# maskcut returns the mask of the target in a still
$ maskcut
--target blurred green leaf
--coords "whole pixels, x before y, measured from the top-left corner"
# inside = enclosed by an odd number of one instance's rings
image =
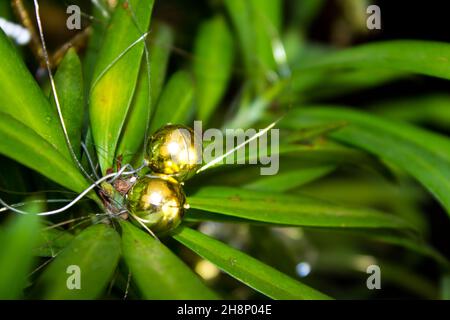
[[[423,204],[428,199],[427,195],[422,188],[409,179],[409,176],[405,182],[397,176],[391,181],[373,175],[369,176],[359,172],[353,177],[347,175],[337,179],[327,179],[326,181],[314,183],[301,187],[299,192],[306,195],[321,198],[325,198],[330,201],[346,204],[360,206],[378,208],[398,215],[411,222],[414,226],[425,234],[428,232],[428,222],[427,218],[420,209]]]
[[[372,169],[376,169],[383,173],[386,169],[378,160],[368,155],[364,152],[329,141],[319,139],[313,143],[299,144],[281,144],[277,150],[266,150],[263,148],[255,149],[257,148],[242,148],[233,155],[235,163],[242,164],[257,163],[263,153],[264,157],[267,151],[267,156],[274,157],[277,155],[283,157],[282,161],[296,161],[298,165],[302,165],[307,164],[311,166],[344,164],[365,167]],[[224,170],[233,169],[226,173],[235,179],[239,179],[243,176],[242,172],[238,172],[238,165],[226,165],[225,161],[217,163],[209,169],[210,174],[215,173],[219,170]],[[306,130],[296,136],[296,137],[306,136]],[[201,180],[203,175],[195,176],[196,180]],[[208,179],[203,184],[210,184],[212,180]],[[224,141],[222,146],[226,146],[226,141]],[[328,124],[323,127],[331,127]],[[225,147],[223,154],[227,151]],[[292,166],[293,170],[296,167]],[[292,137],[296,135],[295,132]],[[238,182],[232,184],[238,184]],[[204,150],[209,151],[205,148]]]
[[[242,53],[245,66],[249,75],[252,71],[251,69],[253,62],[254,52],[253,47],[254,31],[250,22],[249,3],[248,1],[234,0],[224,0],[224,3],[229,14],[235,30],[237,34],[241,48]]]
[[[399,120],[422,124],[430,124],[445,129],[450,128],[450,95],[444,94],[428,94],[418,96],[397,98],[371,104],[370,107],[371,111],[383,116]]]
[[[167,71],[170,55],[174,41],[174,31],[170,26],[160,22],[158,22],[153,30],[149,40],[150,44],[149,50],[150,52],[150,61],[151,77],[150,81],[151,85],[151,96],[152,104],[156,106],[167,74]]]
[[[321,178],[325,176],[335,170],[335,166],[316,166],[318,167],[305,168],[283,172],[279,172],[278,174],[271,176],[265,176],[258,179],[244,186],[245,188],[253,190],[267,191],[278,192],[283,192],[300,186]]]
[[[70,49],[66,54],[59,66],[54,78],[60,104],[62,113],[69,138],[75,153],[79,158],[81,153],[81,138],[84,116],[84,91],[82,69],[81,63],[74,49]],[[52,98],[52,106],[56,109],[56,101]]]
[[[303,73],[308,72],[312,72],[316,73],[323,72],[334,72],[351,69],[368,69],[368,73],[376,65],[378,70],[385,69],[396,70],[402,72],[408,72],[443,78],[450,79],[450,44],[441,42],[424,41],[414,40],[398,40],[394,41],[381,42],[366,44],[344,50],[313,60],[298,67],[295,72],[297,77],[302,77]]]
[[[331,231],[342,237],[345,236],[358,236],[352,241],[358,241],[358,243],[363,243],[368,240],[374,242],[378,245],[385,244],[402,248],[431,259],[437,263],[442,267],[448,270],[450,266],[448,259],[435,249],[416,237],[411,237],[396,233],[389,230],[379,230],[376,232],[368,232],[364,229],[319,229],[315,228],[302,228],[306,231],[313,232],[318,236],[325,238],[331,234]],[[185,217],[186,222],[209,222],[213,221],[223,223],[243,224],[261,227],[274,227],[273,223],[252,220],[214,213],[205,212],[205,211],[190,210]]]
[[[155,239],[148,234],[132,225],[130,222],[121,221],[122,231],[122,242],[124,258],[129,268],[135,283],[140,290],[144,299],[217,299],[215,293],[206,287],[201,281],[183,262],[158,240]]]
[[[388,284],[393,285],[399,288],[404,288],[409,292],[426,299],[437,299],[437,289],[435,284],[422,274],[416,273],[409,268],[399,263],[393,263],[373,256],[360,254],[353,254],[348,252],[328,250],[322,251],[312,269],[320,275],[336,276],[337,274],[348,273],[358,274],[366,280],[368,276],[367,269],[370,265],[376,264],[380,267],[382,275],[382,286]]]
[[[207,122],[215,110],[226,91],[232,73],[234,50],[234,45],[232,36],[223,17],[218,16],[201,24],[198,34],[196,38],[194,54],[195,54],[194,69],[196,79],[198,111],[198,119]]]
[[[204,258],[212,262],[225,272],[254,289],[274,299],[318,299],[322,300],[330,298],[326,295],[315,290],[297,281],[269,266],[219,241],[209,237],[201,233],[188,228],[183,228],[174,238]]]
[[[446,300],[450,300],[450,277],[447,273],[441,280],[441,299]]]
[[[105,2],[108,0],[98,0],[93,3],[91,15],[96,22],[90,25],[91,30],[89,38],[87,45],[86,52],[83,58],[83,71],[85,82],[85,91],[87,95],[89,93],[92,79],[95,67],[97,61],[98,55],[101,49],[106,31],[110,21],[111,15],[108,9],[108,4]]]
[[[188,198],[188,203],[192,208],[258,221],[284,225],[338,228],[400,229],[411,228],[408,224],[397,217],[366,208],[347,207],[299,195],[295,196],[235,188],[210,186],[202,188],[196,193]]]
[[[96,63],[90,95],[90,121],[95,145],[102,146],[103,150],[97,150],[100,166],[103,172],[112,167],[119,138],[130,107],[138,78],[144,47],[144,39],[132,47],[130,47],[148,31],[154,0],[130,0],[126,2],[123,0],[118,3],[105,36],[103,44]]]
[[[117,152],[117,156],[122,155],[123,159],[123,163],[129,163],[140,152],[139,148],[144,142],[146,132],[149,128],[150,117],[152,112],[155,108],[165,77],[171,47],[173,40],[172,30],[167,26],[162,24],[157,26],[156,31],[150,35],[151,39],[149,49],[149,61],[150,65],[147,66],[145,57],[142,63],[135,94],[125,123]],[[150,68],[150,87],[148,81],[148,67]]]
[[[232,129],[235,128],[248,128],[255,123],[261,119],[265,112],[271,105],[272,103],[285,89],[288,83],[285,79],[285,81],[280,81],[275,84],[267,89],[259,95],[252,101],[247,104],[241,105],[237,113],[224,127]]]
[[[50,143],[49,144],[65,158],[71,159],[56,112],[56,109],[52,108],[49,102],[28,70],[14,47],[1,29],[0,31],[0,59],[2,63],[0,70],[0,98],[1,112],[10,116],[33,130],[38,135]]]
[[[450,79],[450,45],[446,43],[412,40],[397,40],[366,44],[312,58],[304,59],[297,64],[293,72],[290,84],[287,91],[281,99],[286,103],[290,103],[335,97],[351,92],[376,86],[401,78],[410,73],[414,73]]]
[[[89,227],[83,231],[72,240],[68,247],[56,256],[55,260],[49,264],[38,279],[34,290],[44,299],[97,299],[107,286],[116,268],[120,255],[120,238],[117,232],[109,226],[102,224],[98,224]],[[68,286],[72,278],[76,276],[76,271],[71,271],[69,267],[74,266],[79,268],[80,274],[80,289],[69,289]]]
[[[178,71],[171,76],[162,93],[153,118],[151,123],[150,132],[153,132],[157,130],[168,123],[179,124],[185,124],[192,113],[190,111],[193,103],[194,93],[194,88],[193,81],[189,73],[185,71]]]
[[[298,75],[294,74],[288,87],[280,98],[283,103],[291,104],[298,102],[336,98],[351,93],[383,85],[405,77],[406,73],[401,71],[385,69],[374,69],[372,65],[372,68],[354,69],[349,68],[344,70],[332,71],[327,70],[325,71],[308,70]]]
[[[122,156],[122,162],[125,164],[131,161],[139,150],[143,143],[150,118],[153,102],[150,101],[151,97],[151,93],[149,85],[148,70],[144,60],[144,65],[141,66],[140,74],[132,104],[131,104],[126,121],[122,130],[122,135],[117,150],[116,156]]]
[[[415,241],[411,239],[403,237],[399,237],[395,235],[385,234],[375,234],[370,236],[373,240],[384,243],[401,247],[412,251],[432,259],[448,270],[450,270],[450,263],[446,257],[432,247],[421,241]]]
[[[293,23],[302,27],[304,31],[308,28],[320,12],[326,2],[323,0],[303,0],[301,1],[297,1],[293,2],[294,8],[294,15],[295,19],[293,19]]]
[[[33,250],[34,255],[42,257],[55,257],[62,250],[67,247],[69,243],[73,240],[74,236],[71,234],[65,231],[53,228],[45,228],[39,232],[39,240],[34,249]]]
[[[63,186],[76,192],[80,192],[86,188],[88,184],[76,166],[59,152],[48,142],[34,131],[5,113],[0,112],[0,153],[1,153],[33,169]]]
[[[429,132],[401,122],[387,120],[361,112],[343,108],[331,107],[318,107],[297,109],[290,114],[289,121],[297,122],[297,124],[316,124],[328,121],[347,121],[351,124],[332,134],[335,139],[355,146],[368,151],[382,158],[395,164],[417,179],[438,199],[450,215],[450,140],[443,136]]]
[[[237,33],[247,71],[251,79],[256,79],[256,85],[261,90],[261,84],[265,81],[267,76],[270,71],[276,71],[276,64],[274,54],[274,49],[276,40],[279,35],[282,22],[282,2],[279,0],[250,0],[246,1],[236,0],[223,0]]]
[[[8,1],[2,1],[4,2],[0,2],[0,17],[6,18],[7,19],[11,19],[13,15],[11,5]]]
[[[257,53],[257,65],[262,65],[267,70],[276,70],[276,65],[275,40],[279,35],[281,30],[283,1],[279,0],[249,0],[247,1],[250,12],[250,23],[253,27],[255,37],[250,44]]]
[[[0,250],[0,299],[16,299],[22,297],[22,291],[26,284],[28,276],[31,270],[33,260],[32,249],[36,244],[38,240],[39,228],[39,218],[35,213],[41,212],[42,206],[36,203],[25,206],[25,211],[30,213],[25,215],[13,215],[12,219],[1,231],[0,236],[0,240],[2,244],[2,250]]]

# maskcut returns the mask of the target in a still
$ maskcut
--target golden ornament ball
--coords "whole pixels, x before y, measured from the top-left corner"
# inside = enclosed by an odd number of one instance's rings
[[[156,176],[146,176],[139,178],[127,194],[127,205],[129,212],[133,215],[149,228],[156,233],[163,234],[169,232],[174,229],[179,225],[183,218],[185,209],[187,208],[185,195],[179,183],[174,179],[170,177],[162,175]]]
[[[191,128],[181,125],[174,125],[170,124],[163,127],[153,134],[147,142],[146,151],[146,160],[150,168],[153,172],[172,176],[179,181],[183,181],[191,177],[201,165],[201,157],[202,153],[201,146],[201,137],[195,138],[195,132]],[[199,146],[196,146],[195,141],[198,141]]]

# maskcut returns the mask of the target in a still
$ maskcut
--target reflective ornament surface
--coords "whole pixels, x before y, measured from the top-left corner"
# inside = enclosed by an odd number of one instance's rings
[[[163,175],[156,177],[145,176],[138,179],[138,180],[130,190],[127,195],[127,204],[129,212],[138,218],[153,231],[157,233],[165,233],[171,231],[179,225],[184,215],[186,205],[184,193],[180,185],[175,179]]]
[[[151,170],[156,173],[171,175],[178,180],[183,181],[191,177],[201,165],[201,146],[196,148],[194,139],[195,133],[191,128],[180,125],[166,125],[153,134],[147,142],[146,151],[146,159]],[[199,136],[197,140],[199,144],[201,140]]]

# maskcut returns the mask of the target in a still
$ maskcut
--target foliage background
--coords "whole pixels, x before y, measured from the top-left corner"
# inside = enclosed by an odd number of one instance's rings
[[[238,31],[231,11],[219,0],[205,1],[165,0],[156,2],[151,19],[152,33],[162,21],[171,28],[170,58],[159,100],[155,115],[159,122],[151,124],[152,132],[169,119],[179,122],[200,118],[209,120],[210,126],[220,127],[226,123],[248,125],[249,114],[244,110],[252,101],[269,100],[267,109],[255,118],[256,127],[263,127],[289,110],[289,115],[281,124],[284,142],[293,136],[299,153],[281,158],[281,171],[278,176],[263,179],[253,167],[219,169],[194,178],[185,185],[192,208],[186,219],[191,227],[220,240],[288,275],[289,279],[233,252],[229,253],[218,244],[195,233],[164,239],[164,248],[133,231],[122,237],[123,245],[130,243],[134,250],[119,253],[117,235],[98,225],[82,235],[82,239],[48,265],[55,250],[59,252],[96,219],[64,225],[54,241],[47,241],[53,235],[46,232],[43,246],[37,221],[27,221],[2,214],[1,239],[8,244],[0,253],[0,290],[3,298],[124,298],[170,298],[197,297],[210,298],[216,295],[227,298],[322,298],[321,294],[289,283],[294,279],[337,299],[418,298],[448,298],[449,219],[442,204],[448,205],[450,102],[448,82],[450,75],[448,42],[450,38],[444,10],[435,2],[427,7],[411,4],[389,1],[377,2],[382,8],[383,31],[368,32],[359,10],[368,4],[363,1],[315,1],[283,1],[280,28],[292,74],[286,91],[272,99],[270,82],[257,70],[248,76],[249,51],[265,50],[254,45],[255,38],[245,38],[245,27],[257,28],[256,38],[264,36],[264,28],[243,23]],[[49,166],[51,172],[56,166],[43,158],[28,157],[25,163],[6,151],[6,136],[2,135],[0,183],[1,198],[14,204],[32,196],[61,197],[61,187],[30,168]],[[61,27],[65,22],[64,5],[56,1],[41,1],[43,21],[50,49],[55,49],[74,34]],[[61,272],[72,259],[92,276],[84,292],[73,296],[64,291],[66,274]],[[372,48],[360,57],[357,52],[326,61],[326,55],[367,43],[399,39],[440,41],[436,48],[423,42]],[[9,118],[4,115],[8,103],[26,91],[26,85],[0,72],[2,93],[2,125],[9,124]],[[98,211],[97,207],[86,200],[68,213],[39,222],[54,224]],[[382,270],[382,290],[366,290],[366,269],[369,264],[379,264]],[[396,220],[370,218],[373,208],[406,221],[419,231],[419,236],[397,230]],[[83,82],[87,89],[96,71],[89,47],[80,55],[83,66]],[[49,93],[49,84],[35,73],[39,64],[27,49],[19,49],[29,71],[38,78],[45,93]],[[234,207],[220,206],[237,192],[250,202]],[[200,246],[195,251],[215,264],[208,263],[176,240],[195,248],[195,240],[215,248],[210,252]],[[344,211],[343,207],[361,211],[347,220],[333,220],[334,214]],[[208,50],[215,45],[227,48],[218,65]],[[304,195],[332,202],[329,208],[323,203],[311,210]],[[39,131],[39,119],[26,119],[23,112],[20,120],[28,127]],[[127,155],[126,147],[139,142],[136,134],[129,134],[130,140],[117,147]],[[203,46],[198,39],[201,29],[213,34]],[[405,122],[439,134],[438,138],[404,125]],[[436,198],[411,176],[438,190]],[[276,204],[267,205],[265,191],[286,193],[269,198]],[[180,274],[189,273],[186,264],[200,277],[176,278]],[[14,20],[3,1],[0,14]],[[364,113],[359,116],[337,107],[351,107]],[[81,7],[91,12],[90,1],[77,1]],[[130,288],[127,284],[128,268],[134,268]],[[82,81],[75,80],[69,84],[81,86],[68,91],[82,90]],[[231,273],[242,282],[218,270],[214,264]],[[386,63],[382,56],[390,51],[394,57]],[[200,80],[205,73],[221,77]],[[163,112],[178,105],[175,115]],[[14,132],[29,132],[19,124]],[[431,167],[421,166],[422,160],[427,158]],[[32,260],[30,247],[40,257]],[[75,253],[81,251],[90,253],[81,258]],[[33,206],[30,211],[44,210],[42,206]],[[352,131],[347,126],[357,122],[357,128]],[[176,254],[185,264],[169,253],[166,247]],[[337,226],[355,223],[352,229]],[[360,73],[344,72],[356,67]],[[101,255],[104,264],[95,265]],[[399,77],[398,70],[409,74]],[[229,28],[228,36],[220,28]],[[204,282],[212,291],[204,291]],[[31,139],[24,134],[19,140]],[[2,58],[3,70],[8,66]],[[57,190],[42,194],[41,190]],[[117,269],[107,267],[118,263]],[[132,245],[142,241],[142,247]],[[224,253],[216,257],[214,251]],[[220,84],[225,77],[226,86]]]

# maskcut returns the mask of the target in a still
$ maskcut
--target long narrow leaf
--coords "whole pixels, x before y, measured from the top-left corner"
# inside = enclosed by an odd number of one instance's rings
[[[320,300],[329,299],[328,296],[313,289],[293,279],[271,267],[219,241],[209,237],[201,233],[188,228],[183,228],[181,232],[174,236],[174,238],[204,258],[215,264],[221,269],[235,278],[256,290],[274,299],[306,299],[311,300],[316,299]]]
[[[300,78],[304,72],[309,71],[320,72],[345,70],[349,68],[356,69],[364,68],[370,70],[376,65],[378,69],[389,69],[420,74],[448,79],[450,79],[450,44],[441,42],[422,41],[414,40],[409,41],[404,40],[391,41],[367,44],[348,49],[313,60],[311,60],[297,69],[298,75]]]
[[[129,163],[139,153],[143,151],[138,149],[143,145],[146,132],[149,128],[150,116],[156,105],[165,77],[173,36],[171,29],[167,26],[162,24],[157,26],[156,31],[150,35],[151,39],[149,47],[149,66],[147,66],[147,61],[144,57],[141,67],[139,78],[131,107],[123,129],[122,134],[117,152],[117,156],[122,156],[124,163]],[[149,67],[150,69],[150,85],[148,78]]]
[[[103,172],[112,167],[117,145],[134,93],[137,81],[144,49],[144,35],[148,29],[154,0],[134,0],[126,1],[122,0],[118,3],[108,29],[98,58],[93,76],[90,97],[90,117],[93,137],[96,145],[99,146],[97,152],[101,168]]]
[[[34,294],[38,294],[45,299],[95,299],[104,291],[114,272],[120,257],[120,238],[117,232],[109,226],[102,224],[98,224],[88,228],[78,235],[49,265],[38,279],[34,289]]]
[[[248,75],[260,83],[264,83],[267,73],[274,70],[276,66],[274,54],[274,39],[279,35],[282,18],[282,3],[278,0],[251,0],[247,1],[235,0],[225,0],[224,3],[230,16],[234,26],[237,32]],[[258,83],[259,89],[261,89],[261,84]]]
[[[79,157],[81,152],[81,138],[84,115],[84,89],[81,63],[74,49],[70,49],[66,54],[59,66],[54,78],[60,104],[66,128],[68,133],[69,139],[77,156]],[[56,104],[53,98],[53,105],[56,109]]]
[[[188,198],[188,202],[192,208],[258,221],[284,225],[338,228],[363,228],[374,229],[378,228],[399,229],[409,228],[408,224],[394,216],[382,213],[372,209],[347,207],[303,196],[295,196],[248,190],[244,189],[223,187],[204,187]]]
[[[332,107],[314,107],[294,111],[289,119],[300,124],[320,123],[326,121],[347,121],[351,124],[332,134],[335,139],[355,146],[370,152],[397,165],[421,182],[442,204],[450,215],[450,140],[442,136],[415,127],[402,122],[386,120],[372,115],[368,115],[361,112],[348,109]]]
[[[185,124],[191,114],[190,110],[193,104],[194,92],[194,85],[191,76],[185,71],[177,71],[169,80],[162,93],[153,118],[151,123],[150,132],[154,132],[162,126],[168,123],[181,124]]]
[[[32,253],[32,249],[36,244],[38,240],[39,228],[39,221],[38,216],[34,214],[42,209],[38,204],[33,204],[25,208],[31,214],[25,215],[13,216],[12,221],[5,226],[1,231],[0,236],[0,240],[2,244],[2,250],[0,250],[0,299],[13,299],[20,298],[26,283],[27,277],[31,271],[33,258]]]
[[[200,120],[207,122],[210,118],[224,94],[228,84],[231,74],[233,62],[234,49],[232,36],[224,19],[219,16],[203,23],[200,27],[199,33],[196,38],[195,51],[194,71],[196,76],[197,90],[198,115]]]
[[[159,241],[135,227],[130,222],[122,222],[122,242],[124,258],[130,270],[133,279],[145,299],[217,299],[216,295],[206,287],[196,275],[166,247]]]
[[[255,190],[279,192],[283,192],[303,185],[313,181],[322,177],[330,173],[335,170],[335,166],[316,166],[318,167],[304,168],[295,170],[291,170],[286,172],[281,172],[276,175],[263,177],[246,185],[245,184],[245,188]]]
[[[0,112],[7,114],[32,129],[39,135],[49,142],[61,155],[70,159],[70,156],[55,109],[51,105],[38,85],[28,70],[10,41],[0,29],[0,59],[2,63],[0,70]]]
[[[76,166],[59,152],[48,142],[32,130],[10,116],[0,112],[0,153],[5,155],[35,170],[50,179],[76,192],[80,192],[89,185]]]

